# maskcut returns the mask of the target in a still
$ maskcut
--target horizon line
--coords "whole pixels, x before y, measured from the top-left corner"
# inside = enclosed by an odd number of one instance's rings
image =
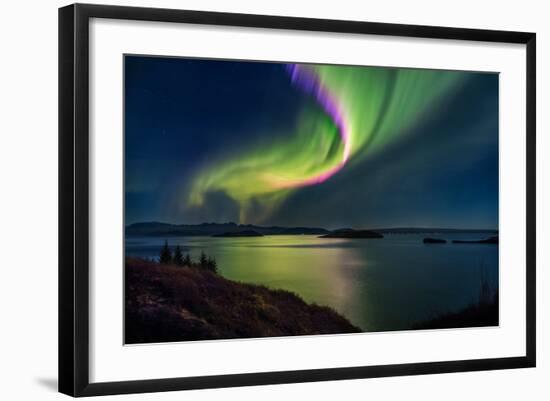
[[[344,229],[363,230],[370,230],[374,231],[381,230],[411,230],[415,229],[430,230],[449,230],[472,231],[499,231],[499,228],[465,228],[453,227],[431,226],[418,226],[396,225],[382,227],[366,228],[364,226],[359,228],[351,226],[347,227],[343,226],[331,229],[320,226],[310,225],[280,225],[274,224],[266,225],[250,223],[237,223],[232,221],[220,222],[207,221],[199,223],[169,223],[161,221],[152,220],[150,221],[140,221],[128,224],[125,225],[125,228],[139,224],[161,224],[175,226],[189,226],[212,225],[224,225],[247,226],[253,226],[265,228],[273,227],[288,228],[312,228],[323,229],[329,231]]]

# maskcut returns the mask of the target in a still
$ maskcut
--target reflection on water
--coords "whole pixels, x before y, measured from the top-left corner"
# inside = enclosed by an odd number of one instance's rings
[[[498,246],[481,244],[457,244],[423,245],[421,235],[389,234],[383,239],[331,239],[305,235],[299,236],[272,236],[245,238],[185,237],[167,237],[170,246],[179,245],[196,260],[202,251],[217,258],[220,273],[226,278],[249,283],[263,284],[272,288],[281,288],[295,292],[307,301],[330,306],[342,314],[365,331],[380,331],[406,329],[415,323],[433,317],[438,314],[459,309],[477,300],[482,275],[486,276],[495,290],[498,284]],[[150,237],[128,237],[126,241],[126,255],[157,258],[165,239]],[[479,239],[492,234],[453,234],[443,236],[448,239]]]

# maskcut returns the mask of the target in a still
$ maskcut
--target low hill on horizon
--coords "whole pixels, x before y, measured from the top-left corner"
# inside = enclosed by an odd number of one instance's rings
[[[141,222],[127,225],[125,229],[126,235],[131,236],[214,236],[253,231],[263,235],[326,235],[346,230],[353,231],[362,231],[367,230],[382,234],[421,234],[438,233],[442,234],[449,233],[487,233],[498,234],[498,230],[492,229],[480,229],[478,228],[472,229],[438,228],[422,227],[406,227],[363,229],[359,229],[343,228],[335,230],[330,230],[319,227],[296,227],[274,226],[264,226],[249,224],[238,224],[233,222],[221,223],[179,224],[174,224],[158,222]]]
[[[215,236],[223,235],[228,237],[231,233],[254,232],[264,235],[320,235],[329,233],[330,231],[322,228],[314,227],[293,227],[271,226],[260,226],[248,224],[237,224],[232,222],[226,223],[204,223],[193,225],[188,225],[184,224],[178,225],[166,223],[154,222],[148,222],[144,223],[136,223],[126,226],[126,235],[133,236],[139,235],[146,236]]]

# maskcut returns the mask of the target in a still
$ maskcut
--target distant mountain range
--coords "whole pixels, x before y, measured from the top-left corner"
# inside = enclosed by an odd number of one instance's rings
[[[210,236],[214,235],[221,236],[228,236],[233,233],[254,232],[264,235],[324,235],[340,231],[345,231],[350,229],[329,230],[317,227],[295,227],[273,226],[261,226],[248,224],[244,225],[231,222],[225,223],[204,223],[193,225],[189,225],[183,224],[179,225],[159,222],[144,222],[142,223],[136,223],[126,226],[126,235],[131,236]],[[498,230],[484,229],[459,229],[441,228],[401,227],[399,228],[387,228],[371,229],[370,231],[382,234],[417,234],[440,233],[487,233],[498,234]]]
[[[126,235],[133,236],[210,236],[214,235],[221,236],[227,236],[232,233],[255,232],[264,235],[320,235],[329,233],[327,229],[311,227],[290,227],[246,225],[237,224],[232,222],[228,223],[205,223],[194,225],[175,225],[166,223],[152,222],[137,223],[126,226]]]

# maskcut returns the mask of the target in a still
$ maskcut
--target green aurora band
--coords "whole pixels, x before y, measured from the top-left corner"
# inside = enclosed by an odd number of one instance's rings
[[[239,205],[241,223],[259,223],[271,215],[293,191],[305,186],[321,184],[343,170],[353,168],[358,162],[375,153],[404,135],[437,107],[442,97],[465,79],[466,73],[449,71],[372,67],[291,64],[288,68],[292,84],[313,98],[319,107],[305,107],[301,110],[294,131],[289,133],[266,135],[271,141],[213,161],[194,176],[186,207],[199,207],[204,206],[206,195],[211,192],[223,193]]]

